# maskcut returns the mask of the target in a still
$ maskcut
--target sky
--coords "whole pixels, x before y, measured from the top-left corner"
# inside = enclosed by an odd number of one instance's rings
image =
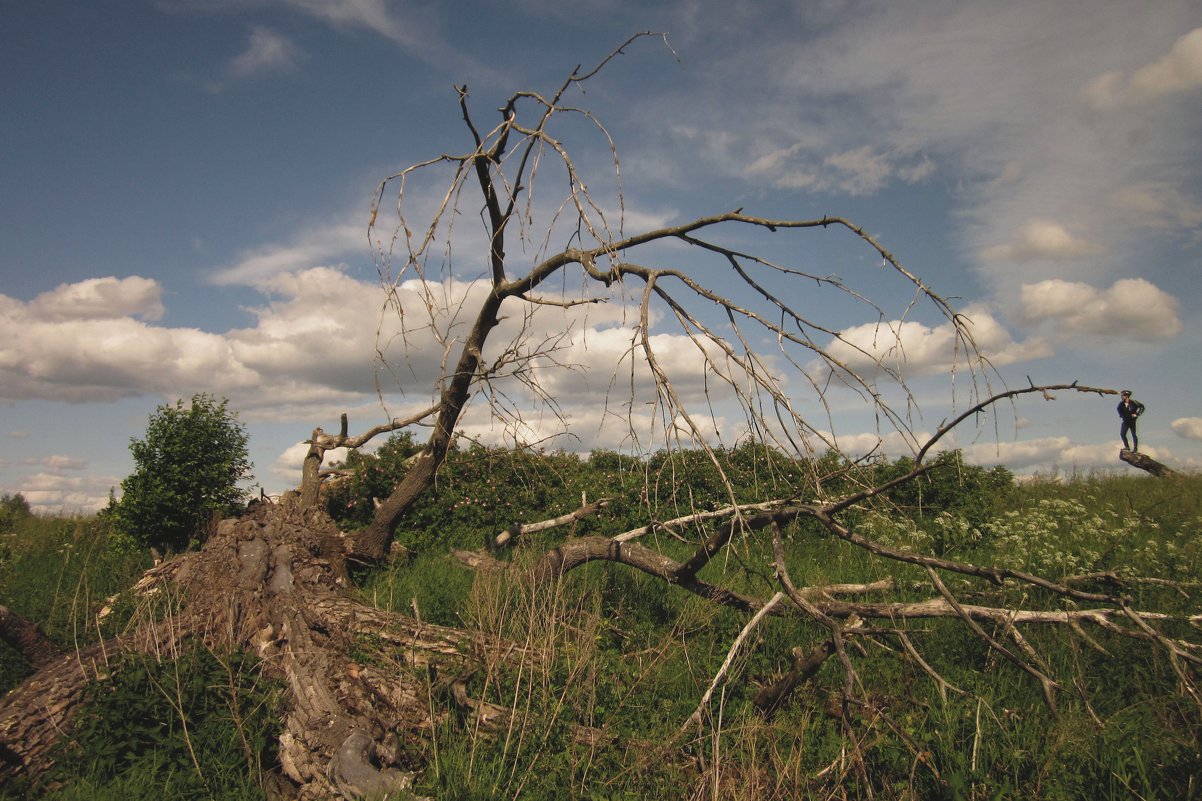
[[[507,97],[522,89],[550,95],[577,65],[594,66],[635,32],[665,32],[637,41],[564,101],[593,113],[618,152],[623,200],[618,205],[609,139],[576,116],[562,136],[613,218],[622,208],[626,233],[731,210],[781,219],[847,217],[971,320],[994,390],[1057,382],[1132,389],[1149,410],[1140,423],[1140,449],[1178,470],[1202,467],[1202,150],[1202,7],[1193,1],[1022,0],[746,2],[613,0],[422,3],[405,0],[45,0],[5,5],[0,37],[0,493],[20,492],[41,512],[87,513],[100,507],[133,467],[128,448],[157,406],[205,392],[227,399],[248,431],[257,484],[272,494],[296,485],[306,437],[349,413],[352,433],[427,405],[445,344],[462,329],[449,312],[414,325],[432,296],[459,304],[481,292],[479,200],[464,198],[441,283],[400,271],[369,235],[373,199],[382,181],[415,163],[472,150],[455,87],[467,85],[473,115],[487,131]],[[880,311],[805,285],[789,285],[788,300],[865,350],[881,347],[882,325],[902,341],[911,405],[891,388],[917,435],[932,432],[972,396],[948,376],[952,343],[946,321],[922,305],[907,313],[914,289],[888,277],[879,256],[845,232],[818,230],[758,241],[766,256],[821,275],[836,275],[879,304]],[[610,302],[539,313],[527,329],[556,344],[541,362],[542,403],[521,386],[495,387],[489,398],[522,414],[527,438],[569,450],[656,445],[627,427],[605,427],[640,368],[629,367],[631,305]],[[950,441],[976,462],[1049,475],[1120,469],[1116,398],[1059,393],[1055,402],[1026,397]],[[824,404],[765,338],[765,364],[780,370],[802,413],[849,451],[907,446],[836,381]],[[704,399],[709,368],[661,311],[654,332],[684,397]],[[434,207],[438,171],[417,172],[405,207],[411,225]],[[726,287],[720,267],[666,246],[646,254]],[[477,401],[464,421],[467,435],[492,443],[510,437]],[[743,428],[722,404],[706,424],[715,441],[734,444]],[[531,213],[554,214],[555,172],[551,156]],[[396,182],[387,186],[376,233],[396,224]],[[509,254],[514,272],[541,252],[534,236]]]

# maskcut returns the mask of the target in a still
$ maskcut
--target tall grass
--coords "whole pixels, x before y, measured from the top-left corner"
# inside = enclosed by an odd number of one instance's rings
[[[119,630],[132,610],[127,599],[113,597],[133,584],[150,563],[148,555],[133,546],[132,542],[99,518],[30,516],[19,520],[11,531],[0,534],[0,604],[40,624],[49,638],[65,652],[90,643]],[[30,670],[8,645],[0,643],[0,693],[18,684]]]
[[[684,750],[659,751],[695,707],[745,619],[622,566],[594,564],[578,570],[554,588],[526,586],[518,574],[481,573],[460,607],[464,622],[527,647],[522,660],[487,664],[470,682],[471,694],[511,711],[501,731],[463,725],[442,733],[438,752],[418,789],[439,798],[702,798],[1193,799],[1202,797],[1202,732],[1198,708],[1182,693],[1164,655],[1146,643],[1093,632],[1093,644],[1063,629],[1031,629],[1024,634],[1062,685],[1056,713],[1047,708],[1038,684],[999,657],[955,620],[895,623],[958,693],[945,692],[888,637],[855,640],[851,650],[861,684],[853,704],[841,703],[842,670],[832,659],[786,708],[767,720],[748,703],[757,685],[786,668],[791,646],[813,647],[826,633],[795,618],[775,619],[761,627],[708,708],[701,727],[683,738]],[[938,513],[903,518],[881,511],[862,520],[875,536],[919,548],[942,547],[957,558],[1039,571],[1056,578],[1112,573],[1128,581],[1134,599],[1196,612],[1202,572],[1199,502],[1202,481],[1192,476],[1171,482],[1098,475],[1067,483],[1038,482],[1023,485],[972,524],[958,514]],[[885,563],[810,529],[790,532],[790,567],[799,582],[871,581],[892,573],[914,598],[930,596],[917,571]],[[749,541],[707,578],[764,595],[767,552]],[[980,601],[1013,605],[1031,601],[1022,591],[997,590]]]
[[[1145,643],[1090,630],[1092,642],[1061,629],[1024,629],[1024,634],[1060,683],[1057,712],[1049,710],[1035,681],[999,657],[955,620],[877,623],[902,632],[949,685],[944,687],[908,658],[897,634],[849,639],[860,684],[851,703],[843,703],[844,672],[834,658],[771,717],[755,712],[750,699],[790,665],[790,650],[821,644],[828,632],[794,615],[770,619],[758,627],[705,708],[700,725],[681,732],[747,618],[620,565],[589,564],[570,573],[562,583],[537,586],[520,570],[471,572],[430,544],[413,559],[362,577],[361,598],[387,609],[415,612],[427,621],[482,630],[516,645],[508,656],[485,656],[469,676],[435,676],[430,683],[430,704],[448,714],[424,752],[416,792],[441,799],[1202,799],[1202,723],[1162,652]],[[939,551],[957,559],[1006,564],[1084,583],[1118,577],[1137,604],[1196,613],[1202,588],[1202,478],[1169,481],[1095,474],[1071,482],[1033,481],[1003,492],[932,506],[929,497],[899,507],[882,506],[856,518],[863,530],[895,545]],[[43,623],[64,648],[99,635],[94,614],[145,562],[107,539],[112,533],[95,523],[37,518],[13,538],[0,540],[0,601]],[[121,769],[89,769],[71,779],[55,798],[160,798],[167,781],[190,781],[255,798],[255,771],[219,757],[171,762],[155,749]],[[812,527],[787,531],[789,568],[798,584],[897,578],[902,598],[929,598],[923,573],[885,563]],[[706,567],[706,579],[764,597],[771,593],[770,553],[755,538],[737,542],[729,556]],[[946,579],[976,602],[1017,605],[1037,600],[1028,589],[972,587]],[[482,535],[504,527],[485,510],[460,526],[477,548]],[[514,559],[521,565],[563,535],[561,531],[533,539]],[[483,714],[459,707],[446,689],[456,679]],[[528,519],[563,511],[564,495],[546,495],[547,508],[529,508]],[[586,531],[622,530],[626,521],[589,520]],[[399,655],[373,654],[381,663],[408,670]],[[678,557],[690,547],[668,540],[656,543]]]

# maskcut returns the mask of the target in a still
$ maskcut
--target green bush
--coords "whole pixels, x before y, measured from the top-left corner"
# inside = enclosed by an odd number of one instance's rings
[[[5,494],[0,500],[0,534],[12,531],[17,524],[32,515],[31,509],[27,501],[20,492],[13,495]]]
[[[190,406],[185,408],[181,399],[174,405],[161,405],[150,417],[144,440],[132,439],[130,447],[136,470],[122,482],[122,497],[109,510],[120,527],[146,546],[177,552],[186,549],[192,541],[201,535],[214,516],[232,514],[247,496],[237,483],[251,478],[246,432],[224,399],[219,401],[204,393],[193,396]]]

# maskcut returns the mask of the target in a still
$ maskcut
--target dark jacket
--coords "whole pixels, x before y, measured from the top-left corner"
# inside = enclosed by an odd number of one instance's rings
[[[1121,401],[1118,405],[1117,410],[1120,417],[1126,422],[1130,423],[1135,421],[1145,410],[1145,406],[1141,403],[1133,398],[1126,401]]]

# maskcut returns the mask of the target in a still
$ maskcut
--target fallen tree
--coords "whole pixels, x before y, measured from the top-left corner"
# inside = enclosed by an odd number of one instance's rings
[[[1177,475],[1176,471],[1145,454],[1124,448],[1120,453],[1120,459],[1133,466],[1162,478]]]
[[[590,71],[577,70],[550,96],[521,91],[507,100],[492,130],[478,128],[465,86],[458,97],[471,148],[405,169],[381,183],[370,227],[390,308],[401,316],[407,337],[433,337],[445,352],[429,405],[352,436],[345,416],[336,435],[314,430],[299,489],[276,502],[256,502],[240,519],[223,521],[201,550],[178,556],[151,570],[135,590],[146,600],[133,626],[122,637],[51,659],[0,704],[4,776],[42,772],[81,703],[85,685],[119,668],[114,655],[128,649],[170,657],[189,641],[256,653],[288,686],[278,753],[283,793],[306,799],[407,795],[411,770],[398,741],[428,739],[447,716],[469,714],[481,725],[508,713],[467,696],[461,677],[477,663],[528,658],[528,644],[507,642],[488,632],[444,628],[359,603],[349,595],[352,569],[387,561],[396,527],[432,484],[459,437],[470,400],[481,399],[512,434],[528,428],[528,402],[557,415],[549,374],[566,370],[572,314],[595,305],[630,303],[622,382],[631,386],[624,412],[630,443],[653,441],[671,453],[694,447],[708,455],[732,496],[723,509],[693,509],[672,521],[655,521],[617,536],[568,538],[534,561],[528,575],[548,589],[580,565],[604,559],[748,615],[745,635],[730,644],[730,656],[669,748],[715,722],[708,703],[758,625],[769,616],[791,615],[824,632],[823,644],[808,654],[796,651],[792,671],[769,684],[755,703],[770,714],[828,657],[841,664],[843,706],[866,701],[851,642],[869,636],[892,642],[942,688],[952,686],[930,665],[895,621],[926,618],[954,619],[997,656],[1038,683],[1050,708],[1075,685],[1058,678],[1023,630],[1054,625],[1088,641],[1087,625],[1108,636],[1137,640],[1170,661],[1182,693],[1202,705],[1196,679],[1202,648],[1179,620],[1156,610],[1135,609],[1128,597],[1011,569],[919,553],[878,542],[846,522],[849,514],[930,472],[930,456],[951,431],[1028,394],[1116,394],[1075,382],[993,392],[986,357],[977,352],[971,324],[860,227],[839,216],[800,220],[759,217],[738,209],[633,234],[624,233],[621,191],[609,207],[593,193],[553,129],[562,117],[584,120],[612,147],[604,127],[565,98],[624,50],[625,44]],[[845,281],[747,253],[741,240],[835,229],[867,247],[884,277],[901,282],[919,305],[951,326],[955,367],[973,397],[967,408],[927,437],[915,432],[908,410],[914,402],[896,355],[903,346],[898,328],[881,322],[878,348],[859,344],[800,308],[811,291],[829,291],[886,316]],[[341,533],[321,508],[324,454],[336,447],[362,447],[375,436],[419,424],[430,426],[426,442],[363,531]],[[887,481],[836,493],[814,457],[837,447],[825,399],[832,388],[858,393],[877,416],[914,447],[913,469]],[[802,520],[886,563],[922,569],[924,600],[894,599],[897,584],[797,587],[790,574],[784,532]],[[713,446],[715,408],[724,402],[741,411],[742,433],[795,460],[799,474],[773,480],[778,492],[751,504],[737,502]],[[772,546],[772,594],[755,596],[702,577],[706,567],[751,537]],[[469,283],[438,252],[471,188],[479,191],[484,238],[485,277]],[[356,640],[363,635],[383,641],[408,666],[427,666],[447,678],[445,703],[433,703],[430,681],[356,660]],[[450,173],[428,225],[412,224],[406,204],[410,184],[435,167]],[[568,187],[543,234],[535,235],[532,189],[539,172],[555,171]],[[968,603],[948,575],[985,587],[1022,586],[1033,592],[1032,607]],[[675,339],[701,366],[705,384],[691,388],[673,374],[660,326],[676,325]],[[496,546],[598,513],[603,501],[586,502],[577,510],[489,535]],[[633,257],[663,258],[665,243],[714,260],[707,268],[651,267]],[[691,556],[679,561],[640,541],[652,531],[672,531],[696,544]],[[383,197],[396,186],[398,217],[393,232],[381,234]],[[489,554],[467,554],[475,566],[513,569]],[[802,414],[801,384],[827,421]],[[422,297],[424,320],[400,299],[404,290]],[[38,645],[37,633],[15,623],[5,628]],[[646,390],[653,411],[642,423],[636,412]],[[903,402],[890,404],[880,382],[889,382]],[[545,327],[548,309],[560,314],[558,331]],[[442,289],[458,282],[467,286],[449,297]],[[671,484],[670,462],[655,479]],[[577,736],[600,743],[605,739],[582,729]]]

